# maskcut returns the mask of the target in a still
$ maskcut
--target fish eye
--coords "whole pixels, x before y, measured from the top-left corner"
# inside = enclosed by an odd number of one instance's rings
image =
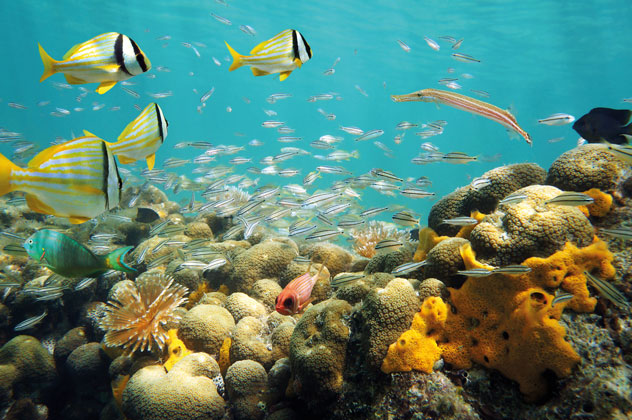
[[[283,303],[285,307],[291,307],[293,303],[293,300],[290,296],[290,298],[285,299]]]
[[[31,239],[30,239],[26,242],[30,245],[34,244],[33,243],[33,240]]]

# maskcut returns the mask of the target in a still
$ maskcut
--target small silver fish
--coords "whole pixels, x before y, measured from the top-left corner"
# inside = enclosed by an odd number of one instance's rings
[[[619,228],[614,228],[612,229],[602,228],[598,231],[607,235],[612,236],[619,239],[628,240],[632,240],[632,228],[624,227]]]
[[[336,230],[330,229],[332,230],[323,230],[317,231],[305,237],[305,240],[317,240],[322,241],[336,237],[343,233],[341,232],[343,231]]]
[[[597,290],[599,294],[609,300],[617,306],[622,308],[626,308],[630,305],[625,296],[612,285],[609,283],[597,277],[586,271],[583,272],[587,279],[587,282]]]
[[[411,48],[404,42],[400,40],[397,40],[397,42],[402,49],[406,52],[410,52]]]
[[[573,206],[588,205],[594,203],[594,199],[590,196],[584,193],[569,191],[565,191],[555,197],[545,201],[544,204],[547,205],[551,204],[569,206]]]
[[[76,284],[74,291],[79,291],[84,289],[92,285],[97,279],[98,278],[90,277],[89,278],[85,278]]]
[[[495,273],[491,270],[483,268],[475,268],[473,269],[465,270],[461,270],[457,271],[457,274],[466,276],[478,278],[479,277],[486,277],[491,275]]]
[[[575,117],[569,114],[559,113],[555,113],[545,118],[538,120],[538,123],[547,125],[552,126],[559,126],[571,123],[575,121]]]
[[[345,286],[354,282],[361,279],[365,278],[366,276],[365,274],[345,273],[340,273],[334,277],[331,281],[330,286],[333,288],[339,288]]]
[[[399,275],[404,275],[417,270],[418,269],[426,265],[428,261],[423,261],[419,262],[415,262],[405,263],[398,266],[394,268],[391,272],[391,274],[398,276]]]
[[[551,307],[553,307],[557,304],[571,300],[574,296],[572,293],[560,292],[562,293],[556,293],[556,294],[551,303]]]
[[[46,309],[45,309],[43,313],[40,315],[29,318],[21,322],[14,327],[14,331],[21,331],[32,328],[40,322],[46,317],[48,313]]]
[[[504,274],[515,275],[528,273],[532,271],[531,267],[526,266],[518,264],[513,265],[509,265],[493,269],[493,274]]]
[[[513,193],[499,201],[499,205],[507,205],[516,204],[521,202],[528,198],[525,194]]]
[[[471,217],[464,216],[460,216],[462,217],[457,217],[449,219],[444,219],[441,224],[446,224],[456,226],[470,226],[478,224],[480,222],[476,219]]]

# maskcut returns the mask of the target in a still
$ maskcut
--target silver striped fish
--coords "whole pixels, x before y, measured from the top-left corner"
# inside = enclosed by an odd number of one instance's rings
[[[128,124],[124,130],[119,136],[117,142],[108,144],[114,155],[118,157],[120,163],[125,164],[132,163],[137,160],[146,159],[149,171],[153,169],[155,162],[155,153],[164,141],[167,135],[168,122],[165,118],[161,108],[157,103],[150,103],[133,121]]]
[[[44,72],[40,79],[40,83],[57,72],[62,72],[70,85],[76,84],[99,83],[96,93],[103,94],[112,88],[117,82],[125,80],[149,70],[151,66],[149,59],[133,40],[125,35],[114,32],[109,32],[97,36],[89,40],[74,46],[58,61],[51,58],[38,43],[40,55],[44,65]]]
[[[250,65],[254,76],[260,76],[277,73],[280,73],[280,80],[283,81],[290,75],[293,70],[300,67],[312,57],[312,51],[309,45],[301,33],[293,29],[286,29],[272,38],[257,45],[250,53],[250,55],[242,55],[238,53],[226,42],[226,45],[233,59],[233,61],[228,71],[232,71],[244,65]]]

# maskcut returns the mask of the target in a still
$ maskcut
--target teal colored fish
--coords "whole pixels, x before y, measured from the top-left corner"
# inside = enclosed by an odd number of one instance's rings
[[[73,239],[61,233],[52,230],[42,229],[30,236],[24,243],[24,247],[31,258],[41,261],[47,267],[56,273],[69,278],[96,276],[110,270],[116,270],[131,273],[136,271],[124,262],[125,255],[134,247],[126,247],[120,248],[106,255],[96,255],[86,247]]]

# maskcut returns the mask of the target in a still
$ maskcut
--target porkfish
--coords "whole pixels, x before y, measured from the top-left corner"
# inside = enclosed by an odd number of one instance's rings
[[[39,43],[38,43],[40,55],[44,65],[44,73],[40,79],[40,83],[55,73],[63,73],[68,83],[74,85],[92,83],[100,83],[95,92],[103,94],[112,88],[117,82],[125,80],[148,71],[151,67],[151,63],[145,54],[132,39],[122,34],[114,32],[109,32],[97,36],[89,40],[74,46],[64,55],[62,60],[58,61],[51,58]]]
[[[137,271],[129,266],[124,261],[125,255],[134,247],[130,246],[117,249],[106,255],[97,255],[80,243],[69,237],[59,232],[42,228],[27,238],[23,245],[29,256],[34,259],[44,263],[44,265],[56,273],[69,278],[82,277],[94,277],[109,270],[115,270],[130,273]]]
[[[162,144],[167,135],[168,122],[165,118],[161,109],[157,103],[150,103],[141,113],[141,114],[128,124],[115,143],[108,143],[109,148],[122,164],[132,163],[138,160],[146,159],[149,171],[153,169],[155,161],[155,153]]]
[[[85,136],[74,139],[59,145],[52,146],[40,152],[29,162],[26,168],[20,168],[0,153],[0,196],[15,191],[25,192],[27,205],[35,212],[69,218],[70,223],[76,224],[85,222],[118,205],[120,198],[122,183],[114,156],[102,139],[84,131]]]
[[[286,29],[272,38],[257,45],[250,53],[250,55],[242,55],[238,53],[226,42],[226,44],[233,59],[233,62],[228,71],[232,71],[244,65],[250,65],[254,76],[259,76],[280,73],[280,80],[283,81],[289,76],[294,69],[299,68],[312,57],[312,51],[309,45],[301,33],[293,29]]]

